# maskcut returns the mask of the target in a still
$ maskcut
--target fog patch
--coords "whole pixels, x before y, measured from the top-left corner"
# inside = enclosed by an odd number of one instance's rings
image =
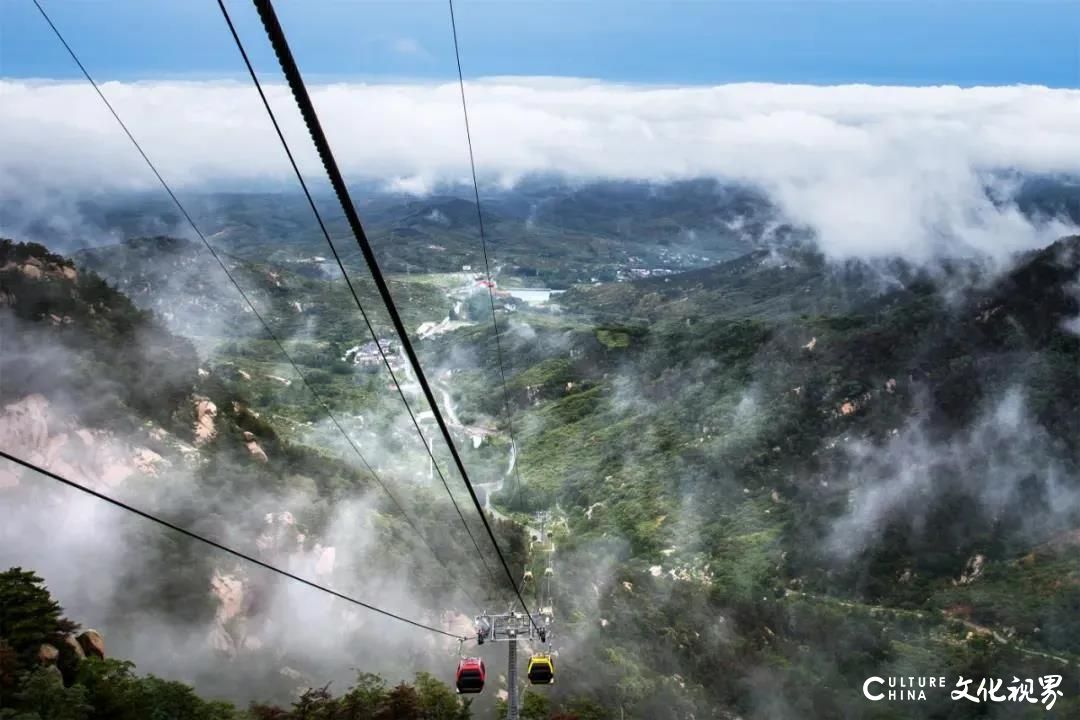
[[[877,540],[889,522],[902,521],[919,535],[926,530],[927,511],[945,492],[962,491],[971,503],[969,511],[995,517],[1019,501],[1024,482],[1032,477],[1042,486],[1044,512],[1025,519],[1019,531],[1034,541],[1071,526],[1080,511],[1080,493],[1063,465],[1050,454],[1051,439],[1027,412],[1022,391],[1013,388],[988,407],[970,427],[950,438],[936,438],[924,420],[915,418],[880,445],[864,440],[854,440],[843,447],[849,467],[844,480],[851,488],[847,512],[834,523],[825,542],[828,550],[836,559],[847,560]]]

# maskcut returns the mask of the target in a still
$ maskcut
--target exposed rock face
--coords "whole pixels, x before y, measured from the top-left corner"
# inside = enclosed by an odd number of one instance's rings
[[[217,570],[211,580],[211,592],[217,599],[219,604],[215,614],[214,626],[209,637],[209,643],[214,649],[234,658],[240,649],[244,646],[247,634],[244,614],[245,602],[245,591],[244,580],[237,574],[227,574]]]
[[[258,443],[247,443],[247,451],[252,453],[252,457],[261,462],[268,462],[271,460],[267,456],[266,450],[260,448]]]
[[[217,614],[218,619],[224,622],[230,621],[242,611],[244,598],[243,583],[239,576],[223,574],[217,570],[211,581],[211,589],[220,602]]]
[[[0,267],[0,271],[16,269],[27,278],[37,280],[47,276],[73,281],[77,279],[78,273],[74,267],[67,265],[50,262],[46,263],[38,257],[29,257],[22,265],[17,265],[13,260]]]
[[[55,664],[59,657],[59,650],[51,644],[41,644],[37,653],[37,659],[38,663],[44,666],[50,666]]]
[[[0,437],[6,446],[23,448],[33,451],[45,448],[49,439],[48,424],[48,400],[43,396],[34,394],[6,406],[0,418]]]
[[[63,641],[64,648],[70,651],[77,661],[85,658],[85,652],[75,636],[72,634],[64,636]]]
[[[861,409],[869,402],[872,397],[872,393],[868,392],[854,398],[848,399],[839,406],[835,412],[835,416],[848,416],[852,415]]]
[[[163,462],[162,456],[146,448],[136,448],[133,461],[137,469],[141,472],[147,475],[154,476],[158,476],[158,465]]]
[[[256,546],[263,555],[272,558],[302,550],[305,536],[297,527],[294,516],[288,510],[277,513],[267,513],[264,519],[266,527],[256,540]]]
[[[207,398],[196,395],[195,400],[196,419],[194,427],[195,441],[196,445],[202,445],[216,437],[217,431],[215,425],[215,420],[217,413],[217,406]]]
[[[257,650],[264,645],[258,634],[266,619],[259,614],[261,586],[237,568],[217,568],[211,579],[209,590],[217,602],[213,626],[208,637],[208,642],[212,648],[232,659],[247,651]],[[269,512],[264,517],[264,528],[255,540],[259,556],[279,566],[293,567],[303,562],[309,569],[304,572],[319,578],[331,576],[335,569],[336,547],[317,544],[310,548],[305,547],[306,538],[291,511]]]
[[[984,573],[985,556],[981,554],[976,554],[968,560],[957,584],[964,585],[972,583],[980,577]]]
[[[268,462],[268,458],[265,452],[258,443],[253,433],[249,432],[244,432],[243,435],[248,451],[257,461],[265,463]]]
[[[103,637],[97,630],[89,629],[78,635],[77,640],[83,651],[87,657],[96,657],[100,659],[105,659],[105,646]]]
[[[43,395],[31,394],[0,409],[0,446],[18,449],[23,458],[54,472],[97,488],[107,489],[115,487],[137,471],[156,476],[158,465],[164,462],[161,456],[145,448],[133,447],[116,439],[111,432],[75,426],[71,421],[57,414]],[[9,468],[0,470],[0,489],[17,485],[19,475]]]

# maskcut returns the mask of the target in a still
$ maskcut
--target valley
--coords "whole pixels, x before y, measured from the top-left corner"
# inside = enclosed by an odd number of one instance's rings
[[[997,268],[974,259],[935,266],[831,262],[795,236],[755,235],[693,240],[671,206],[634,220],[685,245],[648,252],[587,211],[608,198],[604,189],[539,202],[526,237],[513,233],[526,219],[509,199],[492,201],[493,286],[490,298],[464,206],[452,199],[389,201],[368,208],[391,287],[469,474],[516,574],[553,568],[557,685],[526,693],[536,718],[577,718],[914,717],[904,705],[867,706],[858,691],[867,674],[1039,676],[1080,667],[1079,542],[1080,337],[1068,328],[1079,313],[1080,237],[1067,237]],[[279,349],[199,243],[160,235],[62,252],[5,240],[0,259],[5,337],[0,445],[220,535],[262,557],[456,632],[466,632],[477,609],[505,605],[505,592],[473,547],[433,467],[438,463],[474,534],[480,525],[358,256],[345,259],[378,338],[368,334],[344,283],[310,235],[256,196],[222,210],[211,240],[279,342]],[[398,681],[451,682],[456,649],[294,591],[258,572],[113,518],[120,549],[89,553],[75,521],[47,532],[50,517],[72,499],[24,473],[0,475],[5,502],[46,505],[3,531],[12,564],[29,564],[32,537],[51,531],[56,551],[35,566],[71,617],[86,618],[141,669],[192,684],[201,694],[235,702],[293,703],[302,687],[354,687],[356,669]],[[131,567],[95,597],[71,564],[100,569],[109,557],[127,557]],[[920,717],[976,717],[978,707],[956,706],[944,695],[917,709]],[[420,441],[374,343],[379,342],[429,445]],[[581,212],[581,219],[547,227],[543,218],[557,209]],[[168,656],[146,652],[155,636],[186,648]],[[1067,717],[1080,697],[1070,685],[1056,708]],[[481,697],[471,708],[476,717],[495,716],[493,701]],[[503,647],[473,650],[499,669]],[[497,693],[507,682],[501,668],[489,679]]]

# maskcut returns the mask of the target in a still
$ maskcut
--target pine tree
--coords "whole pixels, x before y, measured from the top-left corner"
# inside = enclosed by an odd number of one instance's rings
[[[57,643],[59,637],[76,629],[77,625],[63,617],[61,606],[50,595],[42,578],[31,572],[16,566],[0,574],[0,637],[18,658],[20,667],[29,669],[33,665],[37,651],[42,643]]]
[[[93,708],[87,703],[86,689],[79,685],[66,689],[58,672],[53,668],[39,668],[27,677],[15,699],[17,708],[31,717],[38,717],[44,720],[85,720]]]
[[[402,683],[390,690],[388,700],[379,716],[379,720],[421,720],[420,700],[417,692],[412,686]]]
[[[14,649],[4,640],[0,638],[0,698],[4,697],[16,685],[18,672],[18,656]]]
[[[422,672],[417,674],[415,685],[419,698],[421,717],[425,720],[467,720],[472,715],[468,704],[463,704],[459,697],[448,687],[429,673]]]

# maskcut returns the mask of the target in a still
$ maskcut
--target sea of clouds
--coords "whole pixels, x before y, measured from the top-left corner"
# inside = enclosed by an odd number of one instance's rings
[[[510,186],[528,175],[553,174],[572,179],[625,179],[661,182],[705,176],[760,185],[792,220],[815,229],[824,252],[837,258],[902,255],[919,260],[938,254],[943,245],[1000,255],[1048,243],[1071,229],[1054,218],[1033,223],[1007,201],[1017,176],[1080,174],[1080,90],[1025,86],[961,88],[957,87],[812,86],[753,83],[686,87],[645,86],[566,78],[507,77],[476,80],[467,85],[476,158],[482,182]],[[237,81],[104,82],[101,88],[170,184],[182,188],[290,185],[290,170],[253,86]],[[0,160],[0,199],[27,208],[69,194],[153,188],[156,181],[90,86],[80,82],[0,80],[0,136],[6,138]],[[344,172],[351,181],[376,180],[393,190],[423,194],[443,183],[467,182],[469,169],[459,92],[456,83],[340,83],[313,85],[311,93]],[[304,172],[317,177],[322,171],[286,86],[270,84],[266,89]]]

